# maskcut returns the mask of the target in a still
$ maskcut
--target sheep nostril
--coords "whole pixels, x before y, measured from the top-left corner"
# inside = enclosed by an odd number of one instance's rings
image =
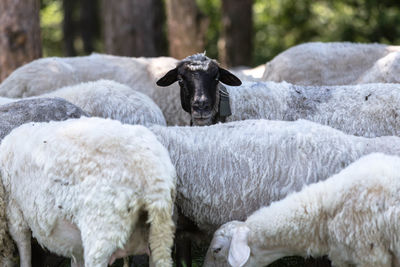
[[[206,101],[196,101],[194,102],[193,102],[192,106],[194,109],[201,110],[208,110],[210,108],[210,104]]]

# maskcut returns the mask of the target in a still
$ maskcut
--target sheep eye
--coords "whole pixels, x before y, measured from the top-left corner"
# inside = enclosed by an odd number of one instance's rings
[[[215,80],[218,81],[219,81],[219,75],[218,73],[215,77]]]
[[[217,254],[218,253],[221,251],[221,248],[215,248],[214,250],[213,248],[213,253]]]
[[[183,81],[182,77],[178,77],[178,82],[180,83],[184,82]]]

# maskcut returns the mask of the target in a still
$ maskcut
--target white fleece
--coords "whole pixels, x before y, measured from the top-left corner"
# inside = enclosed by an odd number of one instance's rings
[[[172,266],[171,253],[174,229],[172,214],[175,191],[175,170],[171,162],[167,151],[150,131],[142,126],[123,124],[117,121],[86,117],[61,122],[39,123],[27,123],[15,129],[4,138],[0,146],[0,166],[7,199],[7,214],[11,235],[18,246],[22,266],[30,266],[30,230],[41,245],[53,252],[73,259],[79,266],[84,262],[86,267],[105,266],[116,258],[146,252],[149,244],[154,262],[158,266]]]
[[[348,134],[369,137],[392,135],[400,136],[400,84],[371,84],[336,86],[308,86],[294,85],[284,82],[280,83],[270,82],[245,82],[239,87],[225,86],[229,92],[232,114],[226,121],[234,121],[252,119],[289,120],[306,119],[338,129]]]
[[[397,73],[393,72],[385,75],[386,79],[381,79],[377,74],[381,71],[375,63],[392,52],[400,51],[400,46],[390,46],[376,43],[366,44],[343,42],[324,43],[318,42],[311,42],[298,45],[290,48],[277,55],[274,59],[267,63],[262,80],[279,82],[284,81],[295,84],[304,85],[343,85],[350,84],[386,82],[391,83],[398,81]],[[363,78],[368,72],[369,79]]]
[[[398,266],[400,258],[400,229],[399,225],[400,211],[400,158],[396,156],[390,156],[382,154],[370,154],[353,163],[339,173],[329,178],[325,181],[307,186],[297,193],[292,194],[280,201],[260,209],[247,218],[245,222],[230,222],[222,226],[214,235],[204,266],[226,266],[229,258],[231,266],[239,266],[237,259],[243,259],[244,266],[266,266],[281,257],[292,255],[311,256],[329,255],[333,266],[378,266],[383,267]],[[244,255],[245,247],[251,248],[248,258]]]
[[[164,114],[168,125],[188,125],[191,117],[182,110],[180,103],[180,90],[177,84],[172,85],[166,88],[161,88],[156,85],[156,81],[164,75],[169,70],[175,67],[177,60],[169,57],[145,58],[135,58],[96,54],[88,56],[64,58],[54,57],[37,59],[17,69],[0,84],[0,96],[16,98],[22,97],[35,96],[51,92],[62,87],[102,79],[114,80],[148,96],[158,105]]]

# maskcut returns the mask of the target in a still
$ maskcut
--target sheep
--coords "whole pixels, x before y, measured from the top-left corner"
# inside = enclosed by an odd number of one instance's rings
[[[0,164],[2,181],[6,192],[7,216],[10,232],[18,247],[22,267],[30,267],[30,230],[40,244],[51,251],[72,259],[72,266],[106,266],[118,258],[133,254],[141,254],[149,249],[146,244],[150,245],[152,259],[156,266],[172,266],[171,254],[174,232],[174,225],[172,219],[172,211],[175,192],[175,181],[176,173],[166,149],[159,143],[154,135],[143,126],[134,126],[107,119],[84,117],[60,122],[38,123],[28,123],[17,128],[4,138],[0,146]]]
[[[102,79],[114,80],[150,97],[160,108],[164,115],[168,125],[188,125],[189,121],[188,115],[181,109],[179,101],[179,86],[174,86],[161,90],[156,86],[155,81],[166,71],[175,66],[177,60],[169,57],[147,58],[134,58],[97,54],[93,54],[89,56],[65,58],[54,57],[37,59],[17,69],[0,84],[0,96],[16,98],[23,97],[36,96],[51,92],[62,87]]]
[[[204,104],[195,105],[195,97],[181,97],[181,103],[184,110],[191,114],[191,121],[193,125],[209,125],[220,121],[222,110],[221,104],[214,95],[224,97],[232,115],[225,117],[223,121],[235,121],[249,119],[294,120],[301,118],[328,125],[350,134],[369,137],[374,137],[388,135],[400,135],[400,124],[398,120],[398,106],[400,106],[400,85],[394,84],[372,84],[337,86],[308,86],[292,85],[285,82],[278,83],[270,82],[245,82],[239,87],[233,87],[227,86],[222,89],[222,85],[216,82],[211,83],[215,80],[213,75],[202,75],[194,76],[183,71],[187,67],[176,67],[158,81],[162,86],[170,84],[177,77],[185,82],[180,82],[181,90],[191,96],[200,96]],[[209,66],[216,66],[215,62],[202,54],[197,54],[196,58],[201,62]],[[212,73],[212,67],[209,67],[208,74]],[[188,58],[189,62],[197,62],[191,58]],[[202,84],[213,84],[209,87]],[[208,108],[198,108],[199,105]],[[179,70],[183,73],[178,75]]]
[[[230,71],[242,81],[260,81],[265,71],[265,64],[263,64],[256,67],[252,68],[244,66],[241,66],[230,69]]]
[[[292,255],[310,256],[328,255],[334,266],[397,266],[400,261],[400,230],[398,226],[398,221],[400,217],[400,158],[377,153],[365,156],[350,165],[345,169],[325,181],[310,185],[304,188],[299,192],[289,195],[284,199],[256,211],[243,222],[233,221],[226,223],[215,232],[213,239],[208,250],[204,266],[265,266],[282,257]]]
[[[109,80],[99,80],[94,82],[80,83],[81,84],[61,88],[52,92],[39,96],[42,97],[60,97],[78,106],[92,116],[115,119],[121,121],[122,123],[148,125],[155,124],[166,125],[165,119],[161,110],[149,97],[128,87],[128,86]]]
[[[57,97],[62,98],[72,103],[81,108],[91,116],[96,117],[109,118],[121,121],[122,123],[148,125],[155,124],[166,125],[165,119],[159,107],[148,97],[141,93],[131,89],[127,86],[111,80],[97,80],[99,81],[82,83],[76,85],[64,87],[56,90],[52,92],[35,97],[27,98],[29,99],[38,98],[52,98]],[[14,102],[17,99],[0,97],[0,103]]]
[[[0,141],[15,128],[27,122],[42,122],[66,120],[70,118],[78,118],[82,116],[89,116],[78,107],[60,98],[41,98],[35,99],[22,100],[6,104],[0,106]]]
[[[383,83],[400,83],[400,78],[399,80],[398,74],[400,71],[400,52],[392,52],[383,57],[375,62],[376,63],[357,80],[356,83],[359,84],[378,82]]]
[[[167,87],[178,81],[180,88],[180,97],[182,109],[191,115],[190,124],[200,126],[214,124],[218,122],[224,122],[230,114],[229,101],[229,97],[226,92],[220,84],[221,82],[227,85],[236,86],[241,85],[241,80],[229,71],[220,67],[217,61],[210,59],[203,53],[199,53],[190,56],[180,61],[175,68],[171,69],[161,78],[156,82],[158,86]]]
[[[249,119],[264,119],[293,121],[299,119],[306,119],[338,129],[348,134],[369,137],[376,137],[390,135],[400,136],[399,105],[400,107],[400,84],[371,84],[336,86],[302,86],[289,84],[285,82],[280,83],[268,82],[246,82],[239,88],[226,87],[229,94],[232,113],[225,121],[235,121]]]
[[[52,99],[45,98],[41,99],[23,100],[0,106],[0,140],[4,138],[11,130],[27,122],[33,121],[38,122],[54,120],[65,120],[69,118],[77,118],[88,115],[79,108],[68,102],[62,99]],[[0,197],[0,262],[0,266],[13,266],[14,259],[13,258],[14,245],[9,236],[5,222],[5,206],[4,199]],[[26,136],[18,142],[24,144],[28,136]],[[0,196],[4,196],[3,188],[0,184]]]
[[[231,220],[245,219],[249,213],[270,202],[281,199],[291,192],[300,190],[303,185],[326,179],[363,155],[375,152],[400,155],[400,137],[391,136],[372,138],[352,136],[326,126],[304,120],[298,120],[294,122],[259,120],[247,120],[202,127],[165,127],[152,124],[149,128],[169,151],[173,163],[177,171],[177,203],[183,214],[196,223],[202,231],[211,233],[224,223]]]
[[[279,82],[284,81],[295,84],[304,85],[337,85],[356,84],[370,82],[394,82],[398,81],[397,73],[386,74],[387,78],[383,81],[382,79],[374,79],[375,74],[372,75],[370,79],[360,79],[366,73],[370,73],[372,67],[378,73],[382,70],[373,65],[379,60],[392,52],[400,51],[400,46],[391,46],[380,44],[368,44],[350,43],[346,42],[342,43],[338,42],[328,43],[312,42],[302,44],[292,47],[276,56],[274,59],[267,63],[262,80]]]
[[[149,128],[169,151],[172,161],[177,171],[177,207],[186,218],[205,235],[202,239],[207,242],[209,236],[222,224],[232,220],[243,220],[253,211],[273,201],[281,199],[291,192],[300,190],[303,185],[326,179],[363,155],[375,152],[400,155],[400,138],[393,136],[374,138],[366,138],[347,135],[337,130],[305,120],[291,121],[246,120],[199,127],[165,127],[152,124]],[[181,232],[177,234],[177,240],[182,238],[178,235],[186,236],[189,227],[177,224]]]

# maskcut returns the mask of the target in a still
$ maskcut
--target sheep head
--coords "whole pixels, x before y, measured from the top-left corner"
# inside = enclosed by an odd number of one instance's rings
[[[220,96],[220,86],[219,82],[233,86],[237,86],[241,85],[241,81],[234,75],[225,69],[221,68],[217,62],[209,58],[203,54],[195,54],[180,61],[175,68],[170,71],[157,81],[157,85],[162,86],[168,86],[177,81],[178,81],[180,88],[181,104],[183,109],[191,115],[191,125],[212,125],[218,121]]]
[[[250,230],[245,224],[244,222],[235,221],[231,221],[221,226],[214,234],[212,241],[210,245],[205,259],[204,266],[225,267],[231,266],[235,267],[239,267],[244,266],[249,259],[250,255],[250,248],[247,243],[247,236]]]

